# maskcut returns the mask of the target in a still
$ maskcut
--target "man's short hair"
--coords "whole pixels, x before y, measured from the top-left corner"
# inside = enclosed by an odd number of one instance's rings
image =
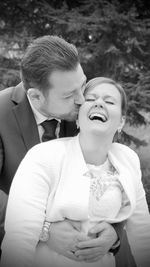
[[[44,92],[48,90],[50,86],[48,79],[51,73],[56,70],[65,71],[70,71],[75,70],[80,62],[78,52],[76,47],[72,44],[66,41],[62,38],[57,36],[47,35],[36,39],[28,46],[26,51],[22,59],[21,64],[21,74],[23,83],[26,90],[32,87],[40,90]]]

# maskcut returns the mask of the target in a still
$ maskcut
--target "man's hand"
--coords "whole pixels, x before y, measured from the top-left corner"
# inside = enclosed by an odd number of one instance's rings
[[[97,225],[90,229],[89,233],[89,237],[90,235],[92,239],[86,241],[82,241],[78,242],[77,247],[78,248],[75,253],[75,257],[76,255],[80,260],[89,262],[93,262],[97,261],[103,257],[106,253],[108,253],[111,248],[118,238],[116,233],[113,227],[109,223],[103,222],[102,223],[98,223]],[[96,233],[97,237],[98,238],[92,238]]]
[[[47,243],[48,247],[54,251],[68,258],[78,261],[94,262],[100,259],[109,251],[112,246],[118,239],[117,235],[114,229],[110,224],[105,222],[99,223],[89,230],[88,236],[80,231],[82,229],[80,228],[81,224],[80,222],[75,222],[67,219],[61,222],[52,223],[50,229],[50,237]]]
[[[89,239],[90,238],[86,235],[80,232],[80,228],[81,224],[80,222],[72,221],[67,219],[64,221],[53,223],[51,223],[50,230],[50,237],[48,241],[47,242],[48,247],[54,251],[68,258],[78,261],[82,261],[83,260],[75,256],[75,251],[77,250],[76,246],[80,241],[84,241]]]

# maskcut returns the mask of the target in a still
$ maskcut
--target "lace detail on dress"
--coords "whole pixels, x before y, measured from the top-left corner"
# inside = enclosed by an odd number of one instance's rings
[[[91,194],[93,194],[97,200],[98,201],[99,201],[101,197],[108,188],[109,187],[118,186],[122,191],[122,187],[118,179],[118,174],[117,172],[111,163],[107,160],[103,165],[97,166],[88,164],[89,170],[89,174],[91,178],[91,182],[90,189]]]
[[[117,215],[121,207],[122,203],[122,194],[123,190],[122,186],[119,181],[118,176],[119,175],[115,168],[113,166],[108,159],[107,159],[105,163],[103,165],[97,166],[88,164],[89,171],[89,175],[91,178],[90,190],[89,209],[89,216],[91,221],[99,221],[100,219],[113,218]]]

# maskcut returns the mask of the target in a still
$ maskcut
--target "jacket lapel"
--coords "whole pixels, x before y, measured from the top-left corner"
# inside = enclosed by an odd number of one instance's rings
[[[15,115],[18,126],[20,130],[21,135],[24,143],[28,151],[32,146],[40,142],[38,131],[35,119],[29,103],[22,85],[22,83],[21,83],[17,86],[16,86],[12,96],[12,100],[15,105],[13,108],[14,115]]]

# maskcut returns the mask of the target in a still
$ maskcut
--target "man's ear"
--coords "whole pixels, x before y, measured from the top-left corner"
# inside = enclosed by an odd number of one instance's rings
[[[44,97],[42,93],[39,89],[34,88],[30,88],[29,90],[28,88],[27,95],[28,95],[30,100],[34,107],[36,107],[37,109],[42,105],[40,104],[44,101]]]

